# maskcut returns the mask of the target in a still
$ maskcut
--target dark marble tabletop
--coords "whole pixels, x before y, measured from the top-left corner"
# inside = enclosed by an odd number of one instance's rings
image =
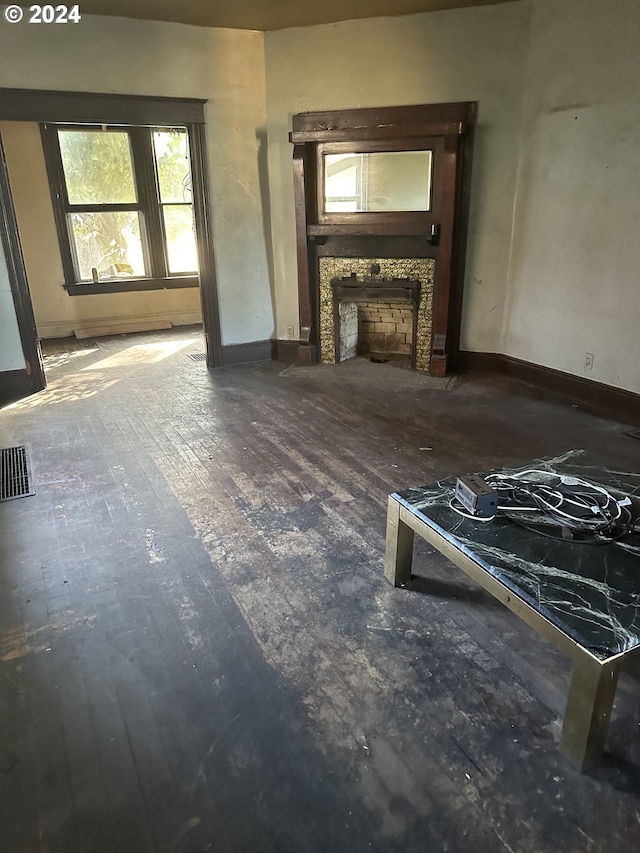
[[[544,526],[538,526],[533,515],[529,520],[538,530],[531,531],[499,515],[492,521],[484,523],[462,517],[448,506],[457,480],[453,477],[432,485],[404,490],[393,494],[398,501],[546,617],[573,639],[602,659],[640,646],[640,535],[627,536],[613,543],[587,544],[544,536]],[[573,450],[552,459],[536,460],[521,468],[500,469],[501,473],[511,475],[532,469],[581,479],[603,486],[618,500],[628,495],[631,499],[630,509],[634,517],[640,516],[640,473],[616,470],[599,465],[582,451]],[[557,535],[559,530],[549,526],[548,535]],[[526,524],[527,517],[518,519]]]

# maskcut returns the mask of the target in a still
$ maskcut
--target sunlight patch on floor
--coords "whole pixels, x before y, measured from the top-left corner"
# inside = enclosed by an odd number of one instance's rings
[[[137,344],[127,348],[120,352],[87,366],[82,370],[98,370],[157,363],[187,347],[193,345],[193,339],[144,344]]]
[[[117,378],[94,374],[90,377],[79,374],[67,375],[57,380],[50,382],[46,389],[32,396],[9,405],[4,410],[22,410],[36,408],[40,406],[86,399],[101,393],[119,381]]]
[[[43,359],[45,370],[53,369],[69,363],[72,359],[76,359],[80,357],[86,357],[100,351],[98,346],[81,349],[77,351],[56,353],[48,354],[44,353]]]

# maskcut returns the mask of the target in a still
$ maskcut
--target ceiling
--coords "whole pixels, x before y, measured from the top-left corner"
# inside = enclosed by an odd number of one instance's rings
[[[83,0],[80,11],[84,14],[93,14],[182,23],[210,27],[222,27],[257,30],[270,30],[381,16],[398,16],[421,12],[504,3],[513,0]]]

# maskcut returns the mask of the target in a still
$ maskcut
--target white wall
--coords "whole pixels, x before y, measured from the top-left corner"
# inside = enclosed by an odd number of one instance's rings
[[[192,27],[181,25],[85,15],[79,25],[52,26],[0,25],[0,86],[24,88],[206,98],[207,139],[213,212],[213,224],[223,343],[227,344],[271,338],[274,330],[263,207],[267,205],[258,159],[266,157],[260,143],[266,136],[264,41],[262,33]],[[113,312],[107,296],[103,297],[106,313]],[[91,297],[77,297],[78,302]]]
[[[504,350],[509,355],[640,393],[640,15],[639,0],[534,0],[530,43],[525,83],[522,154],[519,173],[508,310],[505,315]],[[595,355],[593,370],[584,370],[586,351]]]
[[[479,121],[475,151],[461,346],[466,349],[492,351],[500,349],[516,180],[522,87],[530,11],[528,1],[501,5],[424,14],[398,18],[383,18],[271,32],[266,35],[267,101],[269,140],[269,167],[278,337],[285,338],[288,324],[298,329],[297,284],[292,168],[292,147],[288,141],[292,115],[302,111],[458,101],[479,101]]]
[[[0,242],[0,372],[18,370],[24,370],[26,365],[23,353],[13,298],[10,286],[6,261],[2,244]]]

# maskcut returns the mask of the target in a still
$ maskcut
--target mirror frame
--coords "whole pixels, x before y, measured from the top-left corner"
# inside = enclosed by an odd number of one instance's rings
[[[317,220],[319,224],[395,224],[399,226],[418,221],[425,229],[432,224],[439,221],[438,216],[442,201],[442,181],[438,170],[441,159],[438,155],[442,151],[444,144],[442,139],[425,137],[411,140],[393,140],[361,142],[340,142],[319,144],[316,149],[317,163]],[[395,153],[405,151],[430,151],[432,156],[430,190],[430,210],[359,211],[349,212],[326,212],[325,207],[325,156],[330,154],[367,153]]]

